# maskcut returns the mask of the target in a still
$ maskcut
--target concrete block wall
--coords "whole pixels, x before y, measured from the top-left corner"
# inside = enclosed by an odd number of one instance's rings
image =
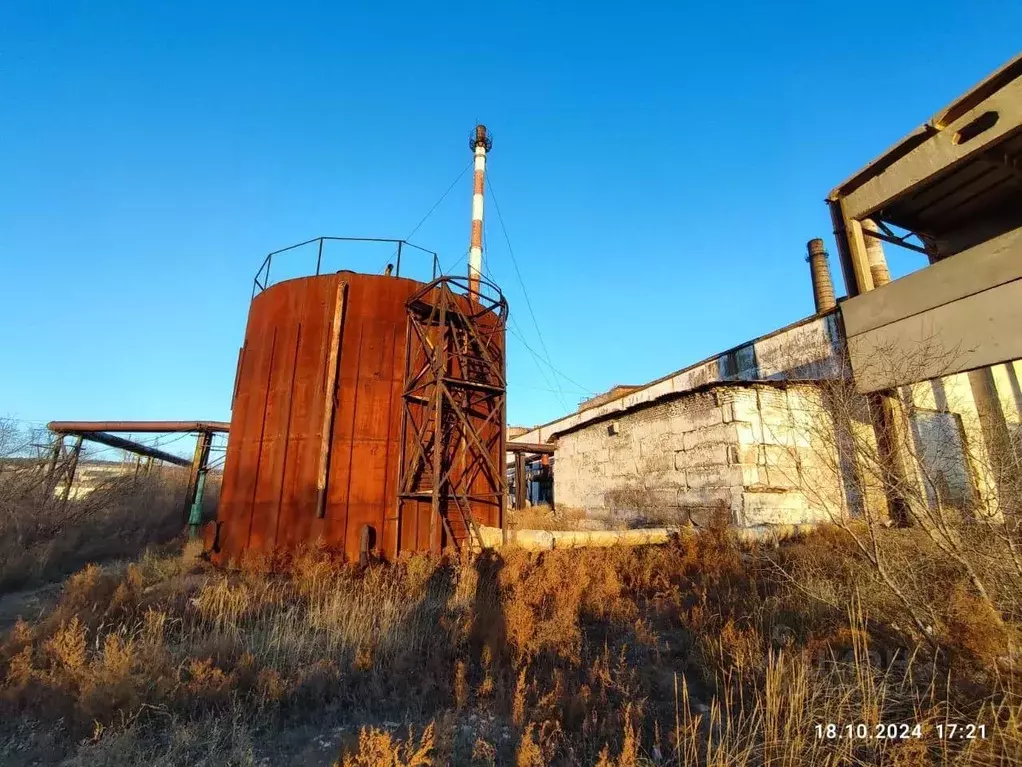
[[[864,396],[835,408],[821,387],[812,383],[790,383],[783,387],[760,384],[720,384],[714,388],[634,410],[563,433],[557,438],[555,500],[565,506],[581,508],[594,517],[646,518],[651,521],[702,524],[716,508],[727,509],[735,523],[744,526],[823,522],[869,512],[882,516],[887,513],[887,502],[877,466],[871,464],[878,451]],[[975,501],[993,515],[998,511],[999,496],[969,374],[959,374],[902,388],[905,404],[934,413],[953,413],[961,424],[963,476],[975,486]],[[1022,434],[1022,394],[1017,383],[1022,377],[1022,361],[990,368],[1004,418],[1012,435]],[[913,458],[948,449],[943,432],[913,429]],[[942,441],[939,445],[924,444],[925,439]],[[919,483],[925,472],[918,463]]]
[[[585,424],[651,404],[666,396],[681,394],[714,382],[836,378],[844,373],[844,362],[840,352],[841,334],[836,312],[827,314],[813,316],[683,369],[628,393],[600,404],[585,406],[578,411],[514,437],[516,441],[536,443],[546,442],[567,430],[576,429]]]
[[[624,414],[615,419],[590,424],[558,437],[555,477],[555,500],[565,506],[583,509],[592,517],[653,518],[660,522],[706,522],[715,509],[726,509],[739,525],[788,524],[819,521],[835,513],[846,513],[849,506],[840,459],[816,389],[812,385],[792,386],[786,390],[766,385],[723,386]]]
[[[741,525],[794,524],[826,521],[848,515],[851,505],[850,489],[856,485],[850,469],[842,460],[834,418],[818,387],[811,385],[791,385],[783,389],[760,386],[752,387],[746,392],[733,392],[744,401],[734,406],[741,448],[746,454],[756,451],[756,481],[744,484],[741,514],[736,520]]]
[[[999,487],[993,466],[993,446],[987,442],[969,373],[960,373],[902,387],[900,393],[905,404],[929,413],[947,413],[955,415],[961,428],[961,439],[968,478],[972,482],[973,501],[995,517],[1000,510],[1002,491],[1017,494],[1016,478],[1008,477],[1009,488]],[[1008,459],[1018,466],[1022,461],[1022,388],[1019,383],[1022,378],[1022,361],[1018,360],[989,367],[999,405],[1014,455]],[[920,459],[927,456],[939,463],[955,459],[947,436],[938,431],[930,433],[915,427],[912,434],[914,456]],[[929,472],[921,468],[917,480],[925,488]]]
[[[847,374],[835,313],[807,319],[660,379],[625,395],[591,406],[515,437],[522,442],[556,442],[555,499],[558,504],[583,509],[595,516],[644,515],[703,518],[715,507],[727,508],[737,524],[750,525],[823,521],[839,514],[888,513],[879,468],[869,462],[876,453],[876,439],[863,397],[838,432],[818,385],[790,383],[783,388],[756,381],[837,378]],[[967,373],[900,388],[903,401],[911,407],[953,414],[961,419],[967,474],[980,503],[995,511],[1001,491],[991,469],[990,454]],[[995,391],[1019,461],[1022,457],[1022,360],[991,367]],[[942,432],[915,429],[913,437],[918,443]],[[929,445],[915,444],[917,454],[931,450]]]
[[[731,508],[731,487],[742,485],[730,472],[727,447],[738,444],[734,424],[724,424],[723,410],[713,392],[696,394],[622,414],[619,418],[592,423],[558,437],[554,478],[554,496],[558,504],[585,510],[590,516],[630,518],[652,513],[684,519],[688,508],[707,509],[720,503]]]

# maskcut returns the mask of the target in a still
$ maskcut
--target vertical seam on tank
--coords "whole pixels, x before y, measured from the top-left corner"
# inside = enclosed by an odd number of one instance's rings
[[[274,328],[271,344],[269,368],[267,378],[267,383],[262,414],[259,443],[252,493],[251,510],[249,517],[249,527],[244,548],[246,550],[250,549],[252,532],[256,511],[256,497],[258,493],[258,485],[263,456],[263,441],[265,436],[266,418],[273,374],[277,333],[278,329]]]
[[[241,379],[244,368],[245,353],[247,346],[247,338],[239,350],[239,357],[237,362],[236,377],[231,400],[231,410],[233,411],[240,386]]]
[[[396,402],[404,402],[400,395],[395,398],[394,375],[396,364],[394,360],[397,344],[397,326],[391,328],[391,342],[389,362],[389,373],[388,380],[390,381],[387,417],[384,474],[384,504],[383,523],[378,543],[379,547],[383,550],[391,510],[390,505],[390,496],[388,492],[388,482],[390,478],[391,450],[392,439],[391,435],[394,416],[394,407]],[[394,512],[395,526],[399,521],[399,515],[395,507]],[[397,556],[397,535],[395,531],[395,547],[394,556]]]
[[[272,543],[272,547],[276,549],[279,532],[287,475],[288,457],[292,432],[293,406],[295,382],[297,378],[299,351],[301,339],[302,323],[297,324],[295,353],[292,368],[292,372],[288,398],[288,412],[284,444],[284,452],[280,482],[280,487]]]
[[[408,403],[406,396],[410,363],[410,335],[411,331],[406,309],[405,332],[405,341],[402,347],[402,375],[400,389],[401,394],[399,410],[401,422],[400,423],[398,451],[398,474],[396,479],[395,510],[397,518],[397,531],[395,541],[395,557],[401,554],[402,530],[405,514],[405,501],[404,497],[407,468],[406,463],[407,431],[409,416]]]
[[[349,457],[345,503],[345,511],[343,535],[343,545],[346,551],[347,546],[351,507],[352,466],[355,441],[355,425],[357,421],[358,405],[358,393],[361,376],[361,357],[363,341],[363,326],[359,327],[359,340],[356,354],[355,375],[352,397],[352,417],[349,441]]]

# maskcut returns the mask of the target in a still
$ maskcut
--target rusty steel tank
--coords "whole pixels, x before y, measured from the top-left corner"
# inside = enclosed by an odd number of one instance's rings
[[[497,287],[484,280],[478,289],[463,278],[441,277],[427,283],[396,276],[341,271],[287,280],[258,291],[252,300],[236,378],[218,518],[206,534],[206,547],[214,563],[233,566],[253,557],[275,560],[302,547],[324,547],[352,560],[372,556],[392,560],[402,553],[481,545],[481,527],[502,527],[506,505],[504,330],[508,305]]]

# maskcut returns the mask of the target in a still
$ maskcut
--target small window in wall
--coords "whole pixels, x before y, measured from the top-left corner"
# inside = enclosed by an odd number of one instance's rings
[[[759,368],[754,344],[748,344],[718,357],[718,366],[720,377],[725,380],[751,380],[759,377]]]
[[[615,436],[619,434],[619,425],[617,421],[613,421],[608,424],[607,430],[608,436]]]
[[[920,463],[928,501],[931,508],[935,508],[939,501],[941,505],[966,509],[974,503],[974,492],[968,460],[965,452],[962,423],[959,414],[921,409],[915,409],[910,417],[918,458]]]

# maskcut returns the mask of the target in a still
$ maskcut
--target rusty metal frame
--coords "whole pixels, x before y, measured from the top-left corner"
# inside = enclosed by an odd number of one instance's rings
[[[502,465],[505,445],[506,381],[503,346],[508,304],[495,284],[480,279],[479,293],[469,294],[468,278],[449,276],[433,280],[407,300],[408,328],[406,335],[406,379],[402,397],[402,434],[398,491],[398,514],[403,518],[405,511],[428,499],[430,506],[430,549],[438,551],[446,544],[458,548],[483,542],[472,504],[498,505],[501,527],[506,516],[507,480]],[[451,521],[459,518],[468,540],[454,533]]]
[[[183,520],[188,523],[193,504],[201,502],[205,476],[209,470],[209,459],[214,433],[229,433],[230,424],[226,422],[204,421],[51,421],[47,427],[55,436],[53,452],[48,462],[48,485],[54,489],[59,479],[56,470],[65,437],[72,436],[76,438],[63,495],[63,502],[67,503],[84,440],[132,452],[138,457],[135,473],[136,478],[144,455],[150,462],[154,459],[180,467],[190,467],[183,505]],[[186,433],[197,432],[198,436],[192,461],[108,432],[135,433]]]

